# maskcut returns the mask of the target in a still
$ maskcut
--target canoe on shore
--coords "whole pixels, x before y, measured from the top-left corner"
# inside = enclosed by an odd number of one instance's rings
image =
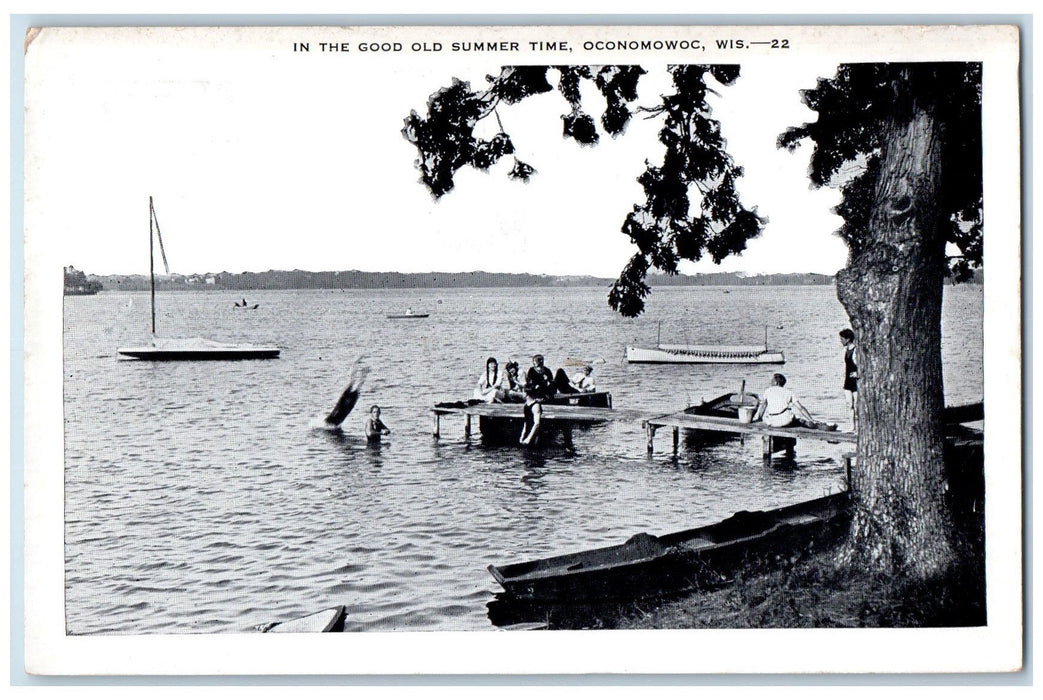
[[[489,565],[488,570],[509,595],[520,600],[582,603],[597,600],[622,600],[660,593],[712,587],[727,583],[737,570],[750,560],[785,557],[833,542],[844,530],[850,518],[850,498],[846,491],[813,500],[768,511],[741,511],[718,523],[660,536],[639,532],[623,544],[503,566]]]

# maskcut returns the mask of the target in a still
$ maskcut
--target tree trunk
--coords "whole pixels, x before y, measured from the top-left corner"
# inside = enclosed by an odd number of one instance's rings
[[[844,559],[873,571],[923,580],[944,573],[955,561],[952,520],[946,505],[941,416],[944,403],[941,360],[941,316],[945,245],[938,222],[937,193],[942,185],[939,126],[930,107],[916,105],[886,127],[865,245],[853,251],[848,266],[837,275],[837,293],[852,322],[858,350],[857,459],[850,486],[855,506],[851,535]]]

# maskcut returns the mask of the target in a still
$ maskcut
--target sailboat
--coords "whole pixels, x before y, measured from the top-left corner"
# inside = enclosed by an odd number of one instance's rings
[[[772,349],[768,346],[767,326],[765,326],[765,336],[764,345],[714,345],[662,344],[657,340],[656,348],[626,347],[626,360],[630,363],[675,364],[782,364],[786,362],[782,350]]]
[[[156,337],[155,277],[154,268],[154,241],[158,240],[160,251],[166,274],[170,274],[152,196],[149,199],[150,275],[151,323],[151,343],[145,346],[117,348],[117,354],[122,358],[157,361],[186,360],[233,360],[277,358],[281,350],[275,346],[230,343],[218,342],[203,338],[185,338],[163,339]]]

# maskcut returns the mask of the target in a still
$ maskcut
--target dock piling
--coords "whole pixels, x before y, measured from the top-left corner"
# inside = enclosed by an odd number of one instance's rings
[[[679,440],[680,428],[675,425],[672,429],[672,442],[673,452],[674,456],[677,456],[679,451]]]

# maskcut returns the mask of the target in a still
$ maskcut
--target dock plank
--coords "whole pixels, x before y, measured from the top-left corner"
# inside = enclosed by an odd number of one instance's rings
[[[857,443],[857,435],[851,432],[816,430],[803,427],[786,427],[782,428],[770,426],[762,422],[745,423],[733,418],[694,415],[681,412],[647,418],[644,422],[646,426],[658,429],[664,427],[736,434],[748,434],[765,436],[809,439],[833,443]]]
[[[579,422],[642,421],[654,415],[648,412],[637,410],[545,404],[543,404],[543,420],[566,420]],[[503,404],[494,404],[482,403],[469,406],[435,406],[430,411],[436,415],[461,415],[505,419],[524,419],[523,404],[519,403]]]

